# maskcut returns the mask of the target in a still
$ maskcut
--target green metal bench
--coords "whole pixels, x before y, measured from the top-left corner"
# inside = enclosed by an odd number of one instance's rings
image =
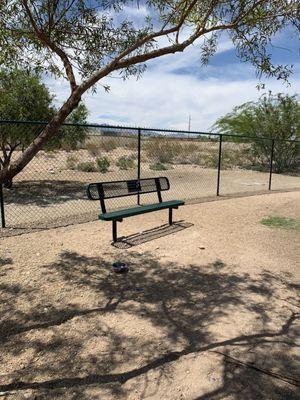
[[[160,177],[156,178],[152,178],[136,180],[91,183],[86,188],[87,195],[90,200],[99,200],[102,212],[99,216],[99,220],[112,221],[112,230],[113,242],[117,242],[117,222],[122,222],[124,218],[165,209],[169,209],[169,224],[172,225],[172,211],[182,205],[184,205],[184,202],[180,200],[162,201],[161,191],[162,192],[170,189],[169,179],[165,177]],[[137,206],[137,207],[108,212],[106,211],[105,200],[110,199],[135,195],[149,194],[151,193],[157,193],[158,199],[158,203]]]

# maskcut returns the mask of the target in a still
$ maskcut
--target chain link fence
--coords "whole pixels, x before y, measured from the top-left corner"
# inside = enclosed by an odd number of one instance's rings
[[[171,184],[171,190],[164,193],[164,200],[179,198],[191,202],[220,195],[232,195],[266,191],[272,189],[279,190],[300,189],[300,142],[234,136],[200,132],[189,132],[106,126],[65,124],[55,139],[49,142],[25,168],[13,180],[12,185],[2,185],[2,226],[15,229],[45,228],[98,219],[99,205],[86,199],[84,186],[90,182],[124,180],[161,176],[167,176]],[[24,148],[40,133],[45,124],[33,122],[20,122],[0,121],[0,139],[2,143],[1,163],[3,169],[5,161],[11,162],[19,156]],[[107,206],[111,209],[134,206],[138,201],[134,196],[109,200]],[[158,201],[155,196],[141,196],[141,203]]]
[[[146,132],[142,131],[141,148],[141,177],[147,177],[168,176],[172,188],[164,195],[167,200],[177,198],[183,199],[187,201],[215,195],[216,193],[218,158],[218,136],[213,138],[206,135],[179,134],[165,133],[164,131]]]

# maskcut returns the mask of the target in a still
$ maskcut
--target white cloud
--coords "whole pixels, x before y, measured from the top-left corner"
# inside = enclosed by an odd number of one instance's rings
[[[192,117],[192,129],[206,131],[213,124],[218,117],[230,111],[234,106],[244,102],[257,99],[260,93],[256,89],[257,80],[237,80],[229,82],[224,79],[214,79],[200,80],[192,76],[180,75],[172,75],[161,73],[148,73],[139,81],[116,82],[109,94],[100,93],[94,96],[88,95],[84,98],[91,112],[90,121],[101,123],[120,124],[169,128],[186,129],[189,113]],[[280,82],[271,82],[267,88],[275,92],[285,89]],[[296,90],[292,87],[286,91],[292,93]]]
[[[150,9],[144,5],[136,6],[132,6],[124,5],[122,12],[122,15],[124,15],[128,17],[128,18],[132,17],[135,18],[144,17],[148,15],[149,15]]]
[[[255,76],[252,68],[247,64],[227,64],[222,67],[216,66],[201,67],[199,60],[199,49],[194,45],[182,54],[177,54],[160,58],[149,63],[149,68],[138,82],[133,78],[125,82],[120,79],[106,79],[105,83],[111,85],[111,92],[106,94],[100,86],[96,94],[87,93],[83,98],[90,112],[89,121],[93,123],[105,123],[149,127],[187,129],[189,114],[192,118],[192,130],[207,131],[219,116],[231,111],[233,107],[247,101],[256,100],[261,94],[256,88],[258,80]],[[296,67],[296,73],[291,79],[291,87],[286,87],[285,83],[275,80],[266,80],[266,90],[294,94],[300,86],[299,63]],[[67,81],[47,79],[47,83],[51,91],[57,94],[57,101],[60,105],[68,96],[69,90]],[[224,39],[220,42],[219,51],[221,53],[231,48],[230,42]],[[184,69],[185,74],[175,74],[174,71]]]

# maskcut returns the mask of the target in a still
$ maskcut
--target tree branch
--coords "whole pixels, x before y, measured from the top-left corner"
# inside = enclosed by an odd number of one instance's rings
[[[176,43],[170,46],[167,46],[144,54],[133,56],[122,61],[122,59],[135,50],[139,48],[144,44],[155,38],[168,35],[168,34],[177,32],[183,24],[192,8],[196,5],[197,1],[192,2],[189,8],[189,12],[184,13],[180,19],[177,25],[171,28],[158,31],[138,41],[132,46],[117,56],[113,61],[90,77],[89,79],[85,81],[80,85],[79,90],[84,92],[101,79],[106,76],[112,71],[117,70],[141,63],[168,54],[170,54],[182,51],[202,35],[215,31],[221,30],[234,29],[240,22],[242,20],[260,4],[265,0],[259,0],[243,14],[236,17],[232,22],[211,27],[212,28],[205,28],[205,25],[215,5],[215,0],[213,0],[203,20],[194,33],[188,39],[181,43]]]
[[[145,44],[150,41],[158,38],[162,36],[166,36],[172,33],[176,32],[181,28],[189,13],[196,4],[198,0],[194,0],[189,8],[189,12],[185,12],[181,17],[178,23],[174,26],[168,29],[163,28],[159,31],[150,34],[139,40],[133,45],[121,53],[116,57],[107,65],[103,68],[98,71],[85,81],[79,86],[79,90],[84,92],[88,89],[99,80],[111,72],[118,69],[123,67],[118,67],[118,63],[125,57]],[[171,50],[166,52],[162,51],[161,55],[170,53],[174,53],[179,50],[173,51],[172,48],[176,45],[172,45],[163,49],[171,49]],[[163,48],[150,53],[145,54],[155,54]],[[132,65],[136,64],[144,61],[142,60],[137,62],[133,62]],[[178,43],[177,45],[179,48],[183,45]],[[153,56],[146,59],[156,58]],[[136,57],[132,57],[133,60]],[[158,57],[159,55],[155,56]]]
[[[69,5],[61,14],[59,18],[55,21],[52,27],[53,29],[56,25],[60,24],[59,23],[71,8],[75,2],[77,0],[72,0]],[[58,4],[59,0],[56,0],[56,4]]]
[[[77,85],[72,65],[67,55],[63,50],[50,40],[50,39],[43,31],[39,29],[31,13],[27,0],[22,0],[23,6],[24,4],[25,11],[29,18],[31,24],[36,34],[40,41],[48,47],[59,56],[63,63],[66,73],[67,77],[69,81],[72,92],[77,89],[78,85]]]

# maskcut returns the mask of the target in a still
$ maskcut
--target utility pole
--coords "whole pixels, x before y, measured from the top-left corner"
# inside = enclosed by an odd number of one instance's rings
[[[191,115],[189,115],[188,120],[188,130],[190,133],[191,127]],[[189,139],[189,135],[188,133],[188,137]]]

